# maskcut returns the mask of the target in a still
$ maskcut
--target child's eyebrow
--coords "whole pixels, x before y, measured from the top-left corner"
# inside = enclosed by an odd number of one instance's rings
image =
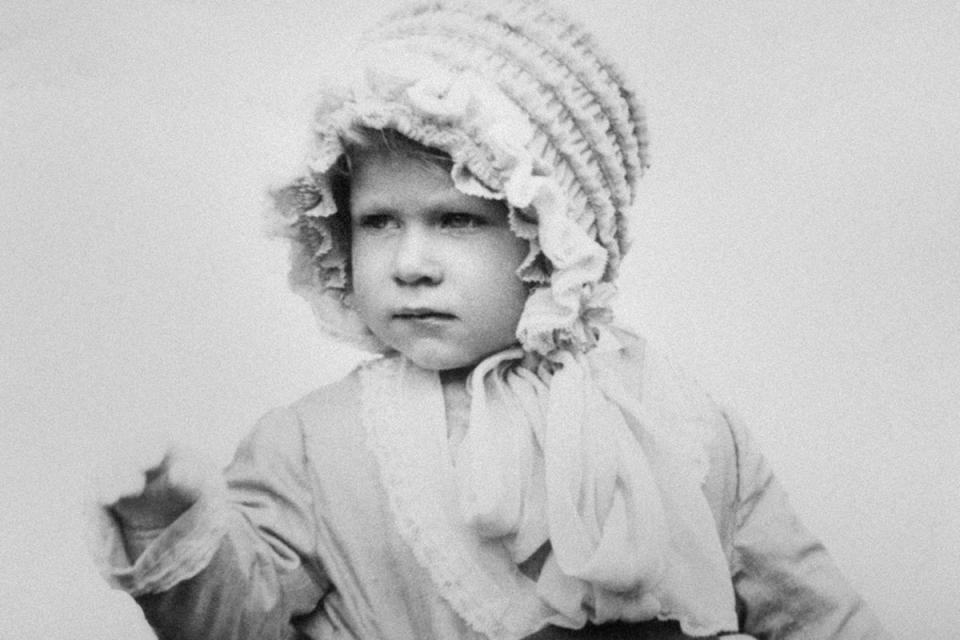
[[[350,205],[350,209],[351,213],[358,211],[364,213],[398,213],[402,208],[402,204],[391,192],[383,193],[351,194]]]
[[[387,201],[382,202],[377,200],[359,201],[355,200],[350,203],[350,211],[351,215],[358,214],[369,214],[373,213],[380,214],[398,214],[399,208]]]
[[[449,189],[437,192],[432,195],[422,199],[417,206],[425,212],[434,213],[445,213],[453,211],[461,211],[465,213],[492,213],[491,205],[498,201],[478,201],[451,186]],[[403,209],[403,204],[389,194],[377,194],[359,198],[353,198],[351,204],[351,212],[372,213],[400,213]]]

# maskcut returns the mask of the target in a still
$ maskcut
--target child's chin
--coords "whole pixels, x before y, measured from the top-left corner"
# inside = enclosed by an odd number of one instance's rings
[[[416,343],[395,344],[394,348],[401,353],[409,360],[421,368],[436,371],[446,371],[472,368],[487,357],[502,350],[515,345],[507,341],[503,344],[494,342],[486,343],[469,343],[463,340],[457,341],[444,340],[446,341],[420,341]]]
[[[408,359],[421,368],[429,370],[444,371],[467,368],[471,368],[479,361],[471,358],[442,357],[442,356],[407,355]]]
[[[411,350],[401,351],[406,358],[421,368],[436,371],[445,371],[458,369],[471,368],[483,358],[459,349],[413,349]]]

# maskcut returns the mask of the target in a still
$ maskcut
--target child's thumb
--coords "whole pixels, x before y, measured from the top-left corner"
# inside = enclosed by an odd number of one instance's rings
[[[110,506],[124,498],[140,495],[147,486],[148,475],[158,469],[163,465],[167,455],[172,446],[167,436],[158,434],[144,434],[134,442],[114,443],[114,450],[109,460],[97,464],[91,472],[91,483],[95,502],[103,506]]]
[[[111,511],[119,517],[126,527],[141,530],[153,530],[165,528],[191,507],[212,484],[211,465],[205,463],[199,455],[183,447],[174,445],[169,447],[159,464],[154,465],[140,474],[138,487],[135,483],[122,488],[134,490],[108,505]],[[123,479],[122,475],[116,479],[119,484]]]
[[[163,479],[163,489],[168,492],[171,498],[186,504],[192,504],[209,488],[214,478],[212,464],[196,451],[181,445],[173,445],[168,449],[161,468],[165,475]],[[148,473],[148,482],[150,477]]]

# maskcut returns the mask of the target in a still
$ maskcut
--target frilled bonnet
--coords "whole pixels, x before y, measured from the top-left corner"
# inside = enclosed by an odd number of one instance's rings
[[[347,243],[338,231],[331,179],[351,131],[359,128],[392,129],[423,145],[443,151],[452,159],[451,176],[456,187],[467,194],[506,201],[512,230],[529,243],[529,252],[517,273],[532,289],[516,331],[524,350],[548,357],[560,350],[587,352],[596,341],[595,324],[609,320],[614,278],[628,245],[627,214],[635,196],[638,179],[646,165],[646,132],[641,105],[617,68],[601,53],[591,35],[543,3],[526,0],[487,2],[440,0],[415,4],[388,17],[365,34],[356,57],[355,81],[343,90],[327,91],[316,115],[313,144],[303,176],[274,191],[271,230],[293,240],[291,286],[310,302],[323,331],[374,352],[386,350],[351,307]]]

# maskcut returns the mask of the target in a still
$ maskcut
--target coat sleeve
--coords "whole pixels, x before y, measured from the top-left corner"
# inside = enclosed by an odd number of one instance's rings
[[[294,619],[314,611],[330,586],[316,552],[316,526],[302,431],[296,415],[291,410],[278,410],[266,415],[239,448],[218,489],[211,490],[170,526],[158,534],[132,565],[126,560],[118,527],[101,535],[106,578],[114,585],[132,594],[161,640],[277,640],[295,637]]]
[[[762,640],[886,640],[890,637],[861,598],[845,580],[821,543],[801,524],[789,503],[785,492],[754,445],[748,432],[736,420],[726,419],[733,434],[737,475],[734,519],[732,573],[742,631]]]

